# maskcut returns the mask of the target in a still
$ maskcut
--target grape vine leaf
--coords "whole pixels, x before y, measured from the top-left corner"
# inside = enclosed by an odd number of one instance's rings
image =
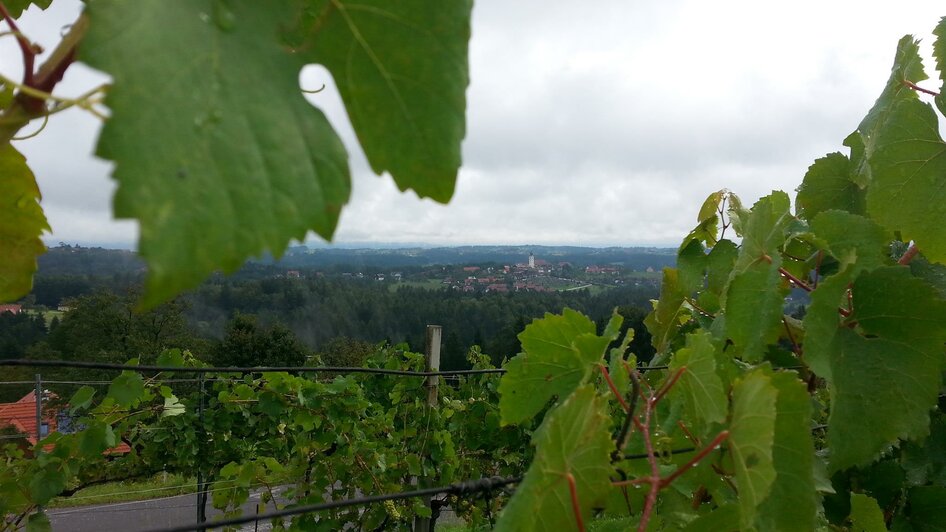
[[[151,306],[186,288],[193,287],[214,270],[235,271],[247,257],[269,251],[279,257],[292,238],[302,240],[310,228],[326,239],[331,237],[342,205],[348,201],[350,185],[346,150],[323,114],[304,100],[297,79],[304,60],[284,49],[279,40],[280,31],[288,22],[290,9],[243,1],[227,3],[227,10],[214,9],[212,3],[183,0],[128,2],[109,0],[93,0],[86,5],[91,25],[80,49],[80,59],[115,78],[105,101],[113,113],[101,132],[96,154],[116,162],[113,176],[119,184],[114,201],[115,216],[140,220],[139,251],[150,267],[143,303]],[[168,41],[166,30],[175,27],[175,38]]]
[[[739,255],[733,269],[725,296],[726,333],[733,342],[744,360],[751,362],[761,360],[766,346],[778,339],[781,328],[782,309],[784,301],[781,276],[778,269],[781,264],[779,249],[785,239],[784,231],[794,218],[790,213],[790,200],[785,192],[777,191],[756,202],[751,210],[745,215],[742,230],[743,240]]]
[[[710,194],[704,202],[698,214],[697,220],[698,224],[683,240],[680,247],[681,251],[694,242],[702,242],[709,246],[715,245],[717,238],[719,219],[718,211],[720,203],[726,196],[727,190],[721,190]]]
[[[140,373],[129,371],[123,371],[120,375],[113,380],[108,389],[107,396],[114,399],[119,406],[126,407],[130,407],[140,400],[145,391],[144,382]]]
[[[579,312],[566,308],[561,315],[546,314],[544,318],[535,320],[518,336],[524,351],[506,364],[506,373],[499,384],[501,420],[503,425],[515,424],[533,418],[555,395],[562,399],[587,380],[596,363],[601,363],[611,339],[594,335],[595,325],[591,320]]]
[[[828,252],[840,262],[839,270],[856,263],[859,270],[871,270],[888,263],[889,252],[888,248],[893,236],[872,220],[856,214],[838,210],[826,210],[813,217],[810,226],[811,232],[826,245]]]
[[[887,528],[883,514],[876,500],[869,496],[858,493],[851,493],[851,508],[850,519],[853,525],[851,530],[854,532],[886,532]]]
[[[681,291],[688,297],[699,291],[704,287],[706,264],[708,256],[702,243],[696,240],[692,240],[678,252],[676,264]]]
[[[70,411],[74,413],[89,407],[96,392],[95,389],[90,386],[85,385],[80,387],[74,394],[68,403]]]
[[[30,478],[29,483],[30,493],[33,501],[39,505],[43,505],[66,488],[66,473],[61,469],[56,469],[52,467],[46,467],[41,469]]]
[[[660,297],[656,303],[653,311],[645,318],[644,323],[652,337],[652,343],[658,354],[663,352],[669,347],[681,325],[681,313],[686,312],[682,305],[686,297],[680,282],[678,269],[666,267],[663,270]]]
[[[743,240],[740,255],[735,267],[741,269],[759,260],[765,255],[775,255],[785,240],[784,232],[787,227],[794,219],[790,212],[790,200],[787,194],[781,191],[773,191],[770,195],[763,197],[756,202],[746,217],[742,230]]]
[[[114,177],[119,183],[114,202],[115,216],[140,220],[139,251],[150,267],[143,304],[152,305],[196,284],[213,270],[235,271],[246,258],[266,251],[280,257],[291,239],[303,240],[310,229],[329,240],[336,227],[340,210],[349,198],[350,182],[346,150],[323,114],[304,99],[298,84],[299,71],[309,61],[320,60],[332,67],[372,167],[390,170],[399,183],[442,201],[449,199],[455,180],[464,121],[469,3],[451,2],[436,6],[400,3],[395,7],[342,2],[298,3],[276,7],[249,1],[221,2],[92,0],[87,7],[91,25],[80,50],[80,59],[115,78],[105,102],[113,112],[101,135],[96,153],[116,162]],[[308,27],[303,14],[324,6],[327,17]],[[308,31],[296,50],[285,45],[286,39],[298,39]],[[167,27],[176,28],[174,41],[166,40]]]
[[[946,115],[946,17],[942,17],[933,32],[936,38],[934,42],[933,54],[938,72],[939,71],[942,84],[939,93],[935,98],[936,105],[942,114]]]
[[[450,201],[461,159],[460,144],[465,134],[465,91],[469,83],[467,64],[467,45],[470,35],[471,0],[432,3],[425,0],[391,2],[386,0],[307,0],[305,14],[299,26],[302,34],[297,49],[302,56],[327,67],[334,78],[356,133],[372,168],[378,174],[388,170],[402,191],[411,188],[422,197],[429,196],[440,202]]]
[[[831,356],[834,338],[840,324],[839,308],[846,306],[842,304],[849,285],[854,276],[852,272],[856,269],[852,266],[845,270],[822,280],[810,296],[810,302],[803,320],[805,335],[803,348],[805,362],[816,374],[831,383],[832,379],[831,366]]]
[[[770,493],[757,510],[756,525],[758,530],[803,531],[816,530],[815,521],[819,505],[815,488],[814,469],[814,446],[810,432],[811,414],[811,399],[804,383],[799,380],[794,372],[780,372],[771,375],[771,384],[777,389],[776,412],[772,453],[772,461],[776,474]]]
[[[595,392],[594,387],[587,385],[578,388],[564,401],[547,414],[543,424],[532,436],[536,451],[534,460],[512,498],[503,510],[496,527],[498,531],[556,530],[571,527],[577,521],[572,507],[570,490],[566,475],[571,474],[574,478],[582,517],[587,523],[593,508],[602,504],[611,488],[609,475],[612,471],[610,456],[613,445],[609,435],[610,419],[606,412],[607,401]]]
[[[869,337],[862,336],[847,327],[838,328],[831,349],[831,410],[828,421],[828,442],[832,449],[830,464],[833,471],[870,463],[885,449],[899,440],[920,439],[929,432],[929,412],[936,403],[944,366],[942,346],[946,339],[946,303],[938,298],[933,288],[923,281],[912,277],[905,267],[885,267],[861,274],[853,285],[854,312],[851,317]]]
[[[946,146],[939,133],[939,123],[931,105],[912,99],[902,101],[895,105],[877,134],[875,151],[870,158],[873,181],[867,192],[867,205],[871,216],[888,229],[902,232],[904,240],[914,240],[928,259],[937,262],[946,262],[946,232],[942,231],[942,221],[946,215],[946,192],[942,188],[942,177],[946,172]]]
[[[726,504],[690,522],[684,530],[684,532],[714,532],[739,530],[739,524],[740,520],[739,509],[735,504]]]
[[[738,349],[742,359],[749,362],[757,362],[764,356],[765,346],[778,340],[782,324],[784,297],[781,276],[778,270],[781,260],[780,255],[774,255],[771,262],[760,260],[743,268],[741,272],[734,272],[727,291],[726,300],[726,333]]]
[[[906,35],[899,41],[890,75],[884,89],[868,113],[858,126],[858,130],[844,142],[852,149],[852,161],[854,165],[854,180],[863,188],[872,182],[873,163],[869,161],[875,149],[878,129],[884,126],[893,107],[899,102],[917,98],[915,92],[904,83],[905,81],[916,82],[927,79],[919,53],[918,41],[910,35]],[[860,138],[855,140],[855,136]]]
[[[15,19],[19,18],[23,12],[31,6],[34,5],[44,10],[51,4],[52,0],[5,0],[4,5],[11,16]]]
[[[856,214],[862,214],[865,210],[865,191],[852,179],[852,163],[848,156],[835,152],[816,160],[809,168],[803,179],[801,186],[797,189],[796,204],[797,215],[801,218],[810,220],[818,214],[829,209],[839,209]]]
[[[26,532],[50,532],[52,529],[51,524],[46,513],[43,511],[37,511],[37,512],[30,514],[26,523]]]
[[[720,378],[716,371],[715,349],[709,332],[696,332],[687,335],[686,347],[677,351],[669,363],[671,372],[676,372],[679,368],[686,367],[685,371],[670,392],[674,396],[682,397],[688,417],[694,421],[693,429],[701,436],[707,433],[711,425],[725,422],[727,413],[727,396]]]
[[[27,165],[25,157],[9,144],[0,147],[0,249],[4,249],[4,256],[0,264],[0,302],[13,301],[29,293],[32,287],[32,276],[37,268],[37,256],[45,252],[45,246],[40,238],[43,232],[50,229],[43,212],[38,202],[41,196],[33,174]]]
[[[939,485],[946,485],[946,416],[941,413],[933,418],[930,425],[930,436],[921,442],[907,442],[901,449],[901,462],[909,482],[914,485],[923,485],[931,483]]]
[[[733,459],[736,475],[736,482],[739,492],[740,521],[743,529],[751,529],[756,518],[757,507],[768,497],[777,474],[773,461],[773,444],[775,439],[777,390],[772,384],[770,376],[758,368],[737,381],[733,388],[732,413],[728,443]]]
[[[944,530],[944,523],[946,523],[946,507],[943,503],[946,498],[946,487],[938,486],[923,486],[910,489],[908,493],[909,507],[909,520],[914,530],[921,532],[940,532]]]

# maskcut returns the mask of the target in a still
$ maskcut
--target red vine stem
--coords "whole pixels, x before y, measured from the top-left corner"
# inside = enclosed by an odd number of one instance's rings
[[[904,80],[903,83],[906,86],[916,91],[924,93],[930,95],[935,96],[939,96],[938,92],[923,88],[908,80]]]
[[[702,445],[698,438],[693,435],[682,421],[678,421],[677,424],[679,428],[683,431],[685,436],[693,443],[697,446]]]
[[[898,264],[903,265],[908,265],[912,261],[919,251],[915,244],[911,244],[907,250],[899,260],[898,259]]]
[[[810,293],[814,290],[811,286],[806,283],[792,274],[782,267],[779,267],[778,270],[780,274],[798,287]]]
[[[659,467],[651,438],[650,429],[651,414],[656,403],[653,393],[650,398],[645,402],[644,415],[644,419],[641,429],[651,470],[651,476],[647,481],[650,485],[650,489],[646,498],[639,525],[638,532],[645,532],[650,518],[655,506],[660,487],[660,478]]]
[[[659,482],[661,488],[665,487],[669,485],[680,476],[690,469],[694,467],[704,458],[719,446],[722,442],[728,438],[729,434],[729,430],[724,430],[718,434],[714,440],[686,463],[682,465],[673,473]]]
[[[574,477],[569,471],[565,476],[569,486],[573,511],[575,515],[578,532],[585,532],[585,528],[581,514],[581,511],[578,496],[576,482]]]
[[[31,43],[25,37],[10,14],[3,2],[0,0],[0,13],[5,21],[9,26],[15,37],[19,45],[23,58],[24,71],[22,84],[31,87],[33,83],[34,69],[34,64],[36,53]]]
[[[662,399],[671,388],[675,385],[682,375],[686,370],[686,366],[683,366],[674,373],[671,377],[652,398],[651,402],[655,403]]]
[[[795,339],[790,327],[786,319],[783,315],[782,321],[787,335],[789,340],[793,346],[793,351],[798,357],[802,356],[801,348]]]
[[[609,387],[626,413],[630,413],[630,407],[624,399],[618,390],[609,373],[607,369],[604,365],[598,365],[599,369],[606,381]]]

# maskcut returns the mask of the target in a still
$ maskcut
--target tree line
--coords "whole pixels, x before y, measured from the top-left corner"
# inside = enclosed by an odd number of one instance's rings
[[[650,338],[642,323],[651,299],[657,295],[653,287],[622,286],[594,294],[587,291],[466,294],[447,289],[435,290],[347,278],[235,278],[219,276],[206,282],[197,289],[146,312],[137,312],[138,286],[109,279],[83,279],[89,286],[82,295],[61,299],[64,311],[50,313],[38,302],[16,315],[9,313],[0,314],[0,358],[18,358],[80,360],[123,363],[135,357],[143,364],[152,363],[165,348],[184,348],[209,364],[246,366],[321,364],[359,366],[378,344],[406,344],[412,351],[423,352],[426,324],[443,325],[442,366],[446,370],[467,368],[466,353],[476,344],[498,364],[522,350],[517,336],[534,318],[569,307],[585,312],[602,327],[616,307],[625,318],[625,326],[636,329],[632,351],[645,360],[651,356]],[[113,373],[96,370],[42,370],[45,379],[86,380],[111,379]],[[37,286],[70,286],[77,276],[39,276]],[[5,380],[31,380],[35,371],[28,368],[5,368]],[[15,400],[29,389],[25,386],[0,388],[0,401]]]

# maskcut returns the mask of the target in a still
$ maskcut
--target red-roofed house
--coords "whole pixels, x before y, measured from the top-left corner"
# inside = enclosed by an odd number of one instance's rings
[[[0,314],[5,312],[9,312],[15,315],[21,311],[21,305],[17,304],[0,304]]]
[[[37,444],[36,401],[36,392],[31,392],[14,403],[0,403],[0,429],[10,427],[25,436],[24,438],[31,446]],[[61,423],[65,431],[67,423],[71,433],[72,425],[71,419],[64,414],[60,415],[56,410],[43,408],[41,424],[39,435],[43,438],[60,428]],[[114,448],[109,450],[106,454],[123,454],[130,451],[130,447],[123,442]],[[44,401],[57,396],[47,390],[44,394]]]
[[[14,403],[0,403],[0,428],[11,427],[25,435],[25,439],[34,446],[37,442],[36,409],[35,392],[31,392]],[[44,437],[57,428],[55,412],[46,410],[43,414],[41,435]],[[47,398],[51,395],[47,393]]]

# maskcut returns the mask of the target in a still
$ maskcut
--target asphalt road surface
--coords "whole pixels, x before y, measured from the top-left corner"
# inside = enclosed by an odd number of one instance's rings
[[[113,503],[82,507],[52,509],[47,511],[54,532],[143,531],[197,523],[196,493],[141,501]],[[243,515],[249,516],[255,514],[260,495],[257,491],[250,494],[249,500],[242,507]],[[247,531],[267,531],[272,529],[269,520],[261,520],[260,522],[244,525],[238,530]],[[207,502],[207,519],[212,522],[220,513]],[[267,505],[267,512],[274,509],[272,502]],[[277,495],[279,488],[273,488]]]
[[[147,500],[48,510],[47,514],[51,523],[53,532],[99,532],[126,531],[131,532],[146,531],[197,523],[196,494],[188,494]],[[258,532],[269,531],[273,529],[267,518],[258,522],[242,525],[238,530],[246,532]],[[251,493],[248,501],[241,507],[243,516],[254,515],[260,496],[260,490]],[[460,522],[452,511],[445,510],[437,522],[443,524]],[[222,513],[213,508],[208,500],[206,514],[209,523]],[[279,495],[281,488],[277,487],[273,490],[279,503],[288,502]],[[266,511],[271,511],[275,509],[271,501],[267,506]]]

